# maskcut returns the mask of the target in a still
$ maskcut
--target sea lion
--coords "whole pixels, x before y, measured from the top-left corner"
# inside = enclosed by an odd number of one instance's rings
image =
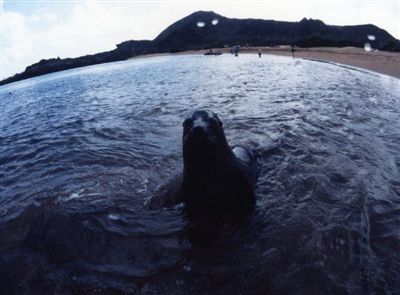
[[[252,152],[241,146],[237,146],[231,149],[226,139],[222,123],[216,114],[209,115],[208,111],[198,110],[183,122],[183,174],[179,176],[168,186],[161,188],[159,196],[150,200],[149,205],[152,209],[174,205],[180,201],[185,204],[184,211],[189,219],[197,221],[230,220],[237,220],[253,211],[255,200],[254,187],[257,175],[256,160]]]

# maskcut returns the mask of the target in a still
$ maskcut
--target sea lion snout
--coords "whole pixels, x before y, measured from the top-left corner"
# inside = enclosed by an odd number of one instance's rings
[[[210,163],[222,157],[221,156],[228,148],[223,130],[219,120],[215,115],[209,115],[208,111],[199,110],[192,113],[192,115],[183,122],[183,151],[184,161],[187,163],[197,163],[201,166],[206,166]]]
[[[198,125],[200,126],[193,126],[190,131],[192,137],[203,137],[207,135],[207,125],[201,126],[203,125]]]
[[[184,121],[183,125],[184,129],[184,135],[190,133],[190,132],[202,129],[211,133],[215,132],[218,129],[222,127],[222,124],[217,115],[213,113],[210,116],[207,111],[203,110],[197,110],[188,118]]]
[[[198,146],[195,150],[202,153],[202,152],[207,150],[207,145],[210,149],[212,146],[216,148],[218,142],[223,145],[225,145],[225,136],[223,133],[222,124],[218,118],[215,114],[209,115],[208,111],[202,110],[198,110],[194,112],[193,111],[192,115],[183,122],[183,137],[184,149],[189,150],[194,150],[193,148],[189,148],[189,146],[197,145],[201,145],[203,148],[200,150]]]
[[[198,131],[200,129],[207,130],[208,126],[208,122],[206,121],[202,118],[197,118],[193,121],[192,125],[192,129],[194,132],[197,128]]]
[[[186,119],[183,124],[184,132],[183,136],[186,137],[194,137],[205,136],[208,131],[209,127],[209,123],[208,122],[209,116],[207,112],[202,110],[200,111],[195,111],[192,115],[192,116]]]
[[[185,131],[190,132],[198,132],[202,129],[207,132],[208,126],[208,122],[209,116],[207,111],[201,110],[199,111],[195,111],[192,115],[192,116],[186,119],[183,124]]]

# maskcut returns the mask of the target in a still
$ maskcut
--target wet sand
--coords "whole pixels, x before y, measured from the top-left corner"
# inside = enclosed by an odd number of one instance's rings
[[[337,63],[361,68],[387,75],[400,79],[400,53],[380,51],[373,51],[368,52],[361,48],[349,47],[338,48],[330,47],[300,48],[295,47],[294,57],[320,61]],[[277,47],[261,47],[263,56],[267,54],[285,56],[291,56],[292,54],[289,46],[281,46]],[[245,47],[240,49],[240,54],[257,54],[258,50],[256,47]],[[178,53],[174,53],[173,55],[191,54],[202,54],[206,52],[206,50],[198,50],[196,51],[186,51]],[[137,58],[144,58],[148,57],[170,55],[167,53],[165,54],[153,54],[136,57]],[[224,54],[229,54],[229,48],[215,49],[216,50],[222,50]]]

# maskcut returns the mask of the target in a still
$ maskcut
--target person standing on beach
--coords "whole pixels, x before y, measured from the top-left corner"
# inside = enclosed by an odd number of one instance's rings
[[[292,43],[291,48],[292,58],[294,58],[294,54],[295,50],[294,46]]]
[[[258,48],[258,53],[260,59],[261,57],[261,50],[262,49]]]

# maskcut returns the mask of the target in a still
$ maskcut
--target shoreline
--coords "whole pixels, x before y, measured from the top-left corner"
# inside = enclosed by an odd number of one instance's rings
[[[395,78],[400,79],[400,53],[396,53],[383,51],[372,51],[368,52],[361,48],[351,47],[345,47],[341,48],[329,47],[299,48],[295,47],[294,57],[313,61],[326,62],[334,64],[340,64],[363,69],[390,76]],[[278,47],[259,47],[262,51],[262,55],[267,55],[284,56],[288,57],[292,56],[289,46],[280,46]],[[131,58],[132,59],[149,58],[159,56],[193,55],[202,55],[208,50],[191,50],[175,53],[159,53],[139,56]],[[239,56],[242,54],[258,54],[258,47],[244,47],[240,51]],[[220,50],[225,54],[230,54],[229,48],[216,48],[212,50]]]
[[[372,51],[368,52],[363,49],[351,47],[335,48],[328,47],[326,48],[296,48],[294,55],[295,57],[310,60],[341,64],[353,67],[357,67],[363,69],[390,76],[395,78],[400,79],[400,53],[385,52],[379,51]],[[285,51],[265,50],[265,54],[269,54],[285,56],[291,56],[291,52],[289,52],[289,47]]]
[[[339,66],[347,66],[350,68],[365,70],[388,76],[400,80],[400,52],[372,51],[368,52],[361,48],[351,47],[323,47],[301,48],[295,47],[294,57],[310,61],[330,63]],[[278,46],[274,47],[241,47],[239,55],[244,54],[258,54],[258,48],[262,50],[262,55],[271,55],[289,57],[293,56],[289,46]],[[141,59],[164,56],[195,55],[202,55],[209,50],[203,49],[190,50],[173,53],[158,53],[139,55],[124,60]],[[0,81],[0,87],[4,86],[8,84],[24,80],[49,74],[77,68],[86,67],[80,66],[24,78],[13,81],[2,82],[11,78]],[[230,54],[230,48],[213,48],[213,50],[219,50],[226,54]],[[91,66],[108,63],[106,62],[87,66]]]

